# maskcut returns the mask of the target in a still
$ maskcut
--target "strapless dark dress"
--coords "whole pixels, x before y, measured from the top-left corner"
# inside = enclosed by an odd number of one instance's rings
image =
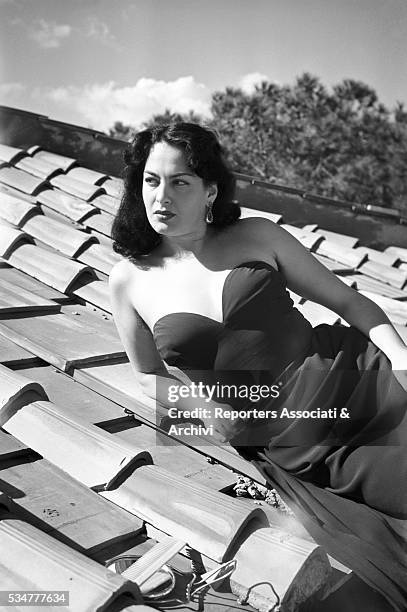
[[[154,337],[161,356],[167,363],[187,372],[191,380],[222,384],[278,386],[278,395],[250,402],[247,398],[228,399],[228,405],[244,411],[251,407],[275,411],[275,418],[248,418],[230,422],[228,441],[241,455],[253,463],[293,510],[311,535],[329,554],[349,567],[371,586],[383,594],[397,610],[407,610],[407,393],[392,371],[389,360],[369,339],[353,327],[323,324],[313,328],[293,305],[282,274],[266,263],[255,261],[236,266],[227,276],[223,290],[223,324],[201,315],[185,312],[170,313],[158,320],[154,328]],[[287,411],[301,411],[296,415],[287,415]],[[343,407],[347,411],[340,417]]]

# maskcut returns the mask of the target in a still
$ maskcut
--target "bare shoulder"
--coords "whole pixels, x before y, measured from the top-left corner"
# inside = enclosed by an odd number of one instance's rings
[[[247,218],[239,219],[236,223],[231,226],[230,239],[234,243],[240,246],[245,245],[251,245],[257,250],[263,246],[266,246],[269,252],[273,244],[277,241],[283,240],[287,232],[277,224],[267,218],[259,217],[249,217]]]
[[[126,281],[130,274],[130,262],[126,259],[122,259],[114,265],[110,272],[109,279],[109,285],[118,285]]]
[[[137,266],[127,259],[123,259],[115,264],[112,269],[109,276],[109,285],[110,291],[115,293],[117,292],[122,293],[124,289],[129,287],[133,280],[138,277],[139,271]]]

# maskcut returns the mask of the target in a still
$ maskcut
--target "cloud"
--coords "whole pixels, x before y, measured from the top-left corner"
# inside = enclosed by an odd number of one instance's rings
[[[93,15],[88,21],[85,25],[83,31],[86,37],[94,39],[103,44],[114,47],[118,47],[118,45],[115,36],[111,33],[108,25],[97,17]]]
[[[238,87],[242,89],[244,93],[249,95],[255,92],[256,85],[260,85],[264,81],[269,82],[270,80],[268,76],[258,72],[252,72],[254,73],[249,73],[245,75],[240,79],[238,83]]]
[[[24,84],[16,82],[7,82],[5,83],[0,83],[0,104],[13,107],[24,108],[24,101],[26,98],[27,92],[27,88]]]
[[[7,98],[20,95],[26,91],[26,86],[21,83],[15,82],[11,82],[7,83],[0,83],[0,99]]]
[[[72,29],[70,25],[66,24],[58,24],[52,21],[47,21],[44,19],[39,19],[34,21],[28,30],[30,38],[36,42],[40,47],[45,49],[56,48],[60,46],[63,40],[70,36]]]
[[[29,88],[19,83],[7,83],[0,86],[0,103],[47,115],[51,118],[106,131],[117,121],[136,127],[156,114],[161,113],[168,109],[173,112],[187,113],[191,110],[204,117],[210,117],[211,91],[204,84],[196,82],[192,76],[185,76],[172,81],[157,80],[149,78],[141,78],[132,86],[120,87],[114,81],[86,85],[82,87],[70,85],[65,87],[41,87]]]
[[[106,83],[87,85],[83,88],[74,86],[54,88],[47,91],[37,91],[35,96],[45,96],[62,110],[67,109],[75,110],[87,126],[102,130],[106,130],[113,125],[115,121],[120,121],[137,127],[144,121],[148,120],[152,115],[164,112],[167,108],[174,112],[186,113],[191,110],[205,117],[210,116],[211,91],[204,85],[196,82],[192,76],[186,76],[173,81],[164,81],[147,78],[140,78],[134,86],[120,87],[112,81]]]

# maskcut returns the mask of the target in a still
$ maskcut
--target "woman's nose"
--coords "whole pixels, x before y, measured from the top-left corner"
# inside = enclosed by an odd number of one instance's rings
[[[156,192],[156,201],[161,202],[159,203],[170,202],[171,200],[168,187],[168,186],[163,183],[165,182],[161,182]]]

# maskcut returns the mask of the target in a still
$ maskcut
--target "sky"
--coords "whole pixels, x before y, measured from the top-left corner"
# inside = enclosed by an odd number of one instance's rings
[[[118,120],[136,127],[153,115],[168,109],[185,113],[191,109],[203,116],[210,116],[211,93],[230,87],[241,87],[249,93],[262,80],[291,85],[305,70],[320,78],[328,88],[346,78],[363,81],[375,89],[383,103],[392,109],[398,101],[407,103],[407,0],[0,0],[0,104],[44,114],[51,118],[105,131]]]

